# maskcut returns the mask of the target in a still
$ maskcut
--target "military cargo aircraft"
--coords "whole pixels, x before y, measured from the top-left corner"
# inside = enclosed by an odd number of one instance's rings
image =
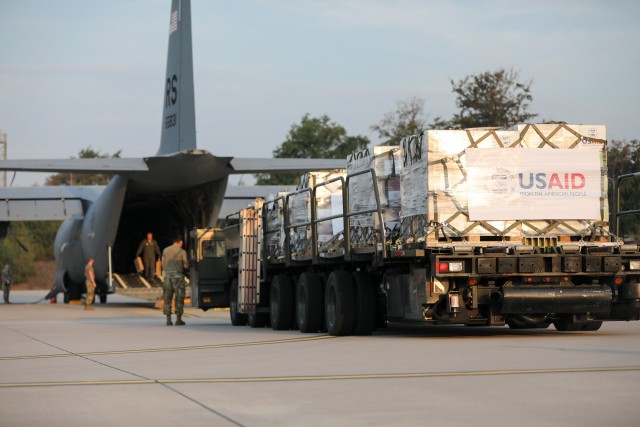
[[[156,154],[143,158],[8,160],[0,162],[0,171],[91,173],[107,174],[112,176],[107,186],[73,186],[30,188],[0,188],[0,231],[6,233],[10,222],[30,220],[64,220],[55,238],[54,251],[56,265],[55,288],[65,294],[65,301],[80,298],[84,288],[84,267],[89,257],[93,257],[100,301],[106,302],[107,294],[115,292],[116,285],[111,272],[132,272],[136,249],[141,239],[149,231],[153,231],[159,243],[168,245],[172,236],[179,234],[186,235],[190,229],[212,227],[218,221],[226,192],[227,202],[237,204],[274,191],[273,187],[249,187],[227,188],[228,175],[264,172],[299,172],[339,168],[344,161],[324,159],[269,159],[218,157],[197,147],[196,140],[190,0],[172,0],[165,85],[163,89],[163,108],[160,146]]]

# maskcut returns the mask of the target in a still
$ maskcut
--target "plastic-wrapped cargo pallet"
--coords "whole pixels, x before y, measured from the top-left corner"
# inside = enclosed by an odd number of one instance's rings
[[[312,255],[311,250],[312,239],[311,227],[301,225],[295,228],[295,224],[304,224],[310,222],[311,218],[310,191],[290,196],[289,202],[289,223],[292,228],[290,234],[292,253],[292,259],[297,260],[309,259]],[[319,187],[316,191],[316,219],[320,220],[335,215],[341,215],[343,211],[342,185],[340,180],[325,186]],[[327,255],[342,254],[338,249],[342,248],[343,219],[339,218],[318,223],[318,251],[321,256]],[[301,176],[301,182],[297,189],[311,188],[323,182],[339,177],[344,178],[346,173],[345,169],[337,169],[329,172],[310,172]]]
[[[378,191],[385,230],[385,238],[387,243],[394,242],[400,237],[400,173],[402,161],[400,155],[399,146],[376,146],[371,150],[367,149],[351,155],[347,158],[347,171],[348,175],[371,169],[375,171]],[[375,248],[376,242],[376,233],[379,227],[377,213],[354,215],[350,221],[350,238],[352,248]],[[350,189],[349,212],[355,212],[376,209],[376,203],[371,174],[362,174],[350,178]]]
[[[505,130],[429,130],[418,136],[407,137],[402,142],[403,169],[401,175],[401,240],[405,243],[424,241],[472,240],[494,242],[552,238],[562,241],[605,238],[609,236],[606,167],[606,128],[602,126],[555,124],[522,125]]]
[[[288,192],[280,192],[276,195],[271,195],[264,204],[266,213],[265,242],[267,260],[272,263],[284,262],[285,250],[284,210],[284,198]]]

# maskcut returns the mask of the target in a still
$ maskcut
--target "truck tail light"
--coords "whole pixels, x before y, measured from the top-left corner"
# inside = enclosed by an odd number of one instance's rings
[[[449,271],[452,272],[463,272],[464,267],[464,263],[462,261],[458,261],[456,262],[450,262],[449,265]]]
[[[445,262],[437,262],[436,264],[436,268],[437,272],[442,273],[448,273],[449,271],[449,263]]]
[[[463,272],[464,268],[464,262],[460,261],[453,262],[436,262],[436,268],[437,272],[442,273],[452,273]]]

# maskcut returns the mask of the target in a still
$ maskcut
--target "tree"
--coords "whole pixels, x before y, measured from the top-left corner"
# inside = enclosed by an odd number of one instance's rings
[[[274,158],[314,158],[345,159],[350,154],[365,148],[369,143],[368,138],[360,135],[354,136],[348,136],[345,128],[334,122],[326,115],[315,117],[305,114],[302,118],[300,123],[292,125],[285,141],[273,151]],[[257,185],[288,185],[297,183],[298,174],[257,174]]]
[[[34,253],[35,260],[42,261],[54,260],[54,242],[57,231],[63,222],[59,221],[26,221],[24,224],[29,233],[32,244],[32,246],[28,249]]]
[[[532,97],[530,89],[531,82],[523,83],[519,81],[519,73],[513,70],[506,70],[501,68],[493,72],[489,71],[480,74],[468,76],[457,82],[451,80],[453,94],[457,96],[456,105],[459,110],[450,121],[441,120],[436,123],[436,127],[461,128],[486,127],[507,127],[517,123],[526,122],[538,115],[527,112]]]
[[[10,265],[13,277],[15,283],[21,282],[34,273],[35,269],[34,261],[35,255],[34,251],[32,250],[33,244],[30,233],[25,223],[15,222],[11,224],[7,235],[4,239],[0,240],[0,268],[8,263]]]
[[[398,101],[395,111],[387,112],[379,123],[371,126],[370,129],[378,134],[379,138],[383,141],[383,145],[399,145],[402,138],[422,132],[426,127],[427,118],[424,112],[424,99],[418,97],[414,97],[406,101]]]
[[[59,173],[47,177],[45,181],[45,185],[107,185],[110,176],[102,174],[85,174]],[[119,150],[112,155],[95,150],[90,147],[83,149],[79,152],[78,158],[82,158],[86,159],[91,158],[120,158],[121,150]]]
[[[640,140],[625,141],[615,140],[609,144],[607,149],[608,165],[608,176],[613,184],[619,175],[631,173],[640,172]],[[635,210],[640,209],[640,194],[637,190],[640,178],[632,178],[622,182],[620,188],[620,194],[621,210]],[[640,216],[626,216],[620,218],[620,229],[617,233],[618,235],[636,239],[640,238]],[[613,186],[610,186],[609,201],[611,213],[615,210],[615,192]],[[612,222],[617,220],[614,218],[610,218]]]

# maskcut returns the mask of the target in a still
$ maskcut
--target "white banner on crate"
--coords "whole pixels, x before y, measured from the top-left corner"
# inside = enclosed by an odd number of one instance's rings
[[[470,220],[534,220],[547,219],[600,220],[601,173],[600,152],[595,150],[516,148],[511,149],[497,148],[466,149],[466,157],[468,203]]]

